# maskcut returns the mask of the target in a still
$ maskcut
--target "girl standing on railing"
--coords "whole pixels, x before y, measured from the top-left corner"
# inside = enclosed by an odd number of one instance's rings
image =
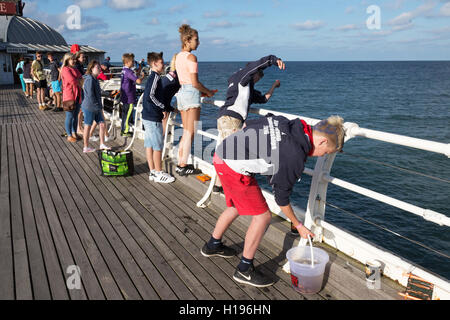
[[[204,86],[198,79],[198,64],[196,56],[190,52],[197,49],[200,43],[197,30],[193,29],[188,24],[183,24],[179,29],[182,47],[182,51],[177,54],[175,64],[181,87],[177,95],[177,100],[178,110],[180,111],[183,125],[183,134],[179,144],[178,163],[175,171],[182,176],[195,173],[193,165],[187,163],[191,148],[192,143],[196,129],[196,123],[200,118],[200,112],[201,108],[200,97],[202,93],[211,98],[215,93]]]

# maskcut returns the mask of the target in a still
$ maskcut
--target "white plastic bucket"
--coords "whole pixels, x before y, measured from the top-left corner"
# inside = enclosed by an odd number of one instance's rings
[[[286,255],[289,262],[292,285],[295,290],[304,294],[313,294],[319,292],[321,289],[326,265],[329,260],[328,254],[322,249],[310,246],[299,246],[289,249]],[[311,254],[314,259],[313,264],[311,258]]]

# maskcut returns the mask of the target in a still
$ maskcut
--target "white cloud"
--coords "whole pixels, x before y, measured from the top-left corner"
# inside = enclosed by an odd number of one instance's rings
[[[134,35],[129,32],[125,32],[124,31],[120,32],[116,32],[104,33],[99,33],[97,36],[98,39],[105,40],[115,40],[128,39]]]
[[[145,23],[148,25],[159,25],[160,23],[159,19],[157,18],[153,18],[149,21]]]
[[[152,1],[148,0],[108,0],[108,5],[112,8],[118,10],[135,10],[144,8],[152,6]]]
[[[439,12],[440,14],[440,15],[449,17],[450,15],[450,2],[445,3],[441,8]]]
[[[300,22],[292,24],[291,23],[291,27],[297,30],[306,31],[316,30],[321,28],[326,24],[322,21],[314,21],[308,20],[304,22]]]
[[[350,6],[346,8],[345,12],[346,14],[350,14],[354,12],[355,10],[356,9],[352,6]]]
[[[335,30],[340,31],[346,32],[348,31],[357,30],[360,28],[355,24],[350,24],[342,26],[336,28]]]
[[[262,12],[240,12],[238,15],[238,16],[246,18],[252,18],[261,17],[263,15]]]
[[[207,27],[210,28],[229,28],[241,26],[244,24],[240,23],[232,23],[228,21],[216,21],[218,22],[213,22],[209,23]]]
[[[404,12],[388,22],[389,25],[393,25],[395,26],[409,24],[413,21],[412,20],[433,10],[436,6],[436,2],[434,1],[427,1],[426,3],[420,6],[414,10],[409,12]]]
[[[103,5],[103,0],[74,0],[74,4],[75,4],[81,7],[79,8],[85,9],[89,9],[99,7]]]
[[[182,4],[174,6],[173,5],[170,9],[169,7],[169,13],[174,13],[183,11],[183,10],[188,7],[187,6],[186,4]]]
[[[202,16],[205,18],[219,18],[227,15],[227,13],[225,11],[221,10],[216,10],[218,11],[214,11],[204,12]]]

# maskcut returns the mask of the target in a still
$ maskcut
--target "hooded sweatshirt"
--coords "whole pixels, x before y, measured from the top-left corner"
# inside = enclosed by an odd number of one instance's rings
[[[301,177],[307,157],[312,148],[312,138],[310,126],[298,119],[290,120],[284,117],[270,114],[265,117],[247,121],[245,128],[228,137],[218,146],[216,153],[232,170],[240,174],[247,175],[259,174],[268,176],[269,183],[272,187],[276,203],[280,206],[285,206],[290,203],[289,199],[294,185]]]
[[[100,112],[102,109],[101,91],[99,81],[90,74],[83,75],[84,83],[83,88],[84,98],[81,105],[82,109],[91,112]]]
[[[279,58],[273,55],[269,55],[258,60],[250,63],[245,67],[234,73],[228,80],[227,98],[224,105],[219,109],[219,117],[224,116],[230,116],[245,121],[247,117],[250,105],[253,103],[258,103],[260,104],[268,102],[266,98],[260,91],[254,89],[253,76],[261,70],[263,70],[272,65],[276,65]]]

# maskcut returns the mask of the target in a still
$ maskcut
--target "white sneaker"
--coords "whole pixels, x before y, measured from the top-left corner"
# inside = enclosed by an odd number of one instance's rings
[[[112,149],[104,144],[101,144],[99,148],[101,150],[110,150]]]
[[[155,172],[155,170],[151,170],[149,174],[149,181],[154,181],[155,177],[156,170]]]
[[[99,137],[97,136],[91,136],[89,139],[89,141],[95,142],[99,140]]]
[[[105,136],[105,137],[104,141],[107,142],[110,140],[109,136]]]
[[[160,172],[155,172],[154,180],[152,181],[159,183],[171,183],[175,181],[175,178],[173,177],[169,174],[162,171]]]

